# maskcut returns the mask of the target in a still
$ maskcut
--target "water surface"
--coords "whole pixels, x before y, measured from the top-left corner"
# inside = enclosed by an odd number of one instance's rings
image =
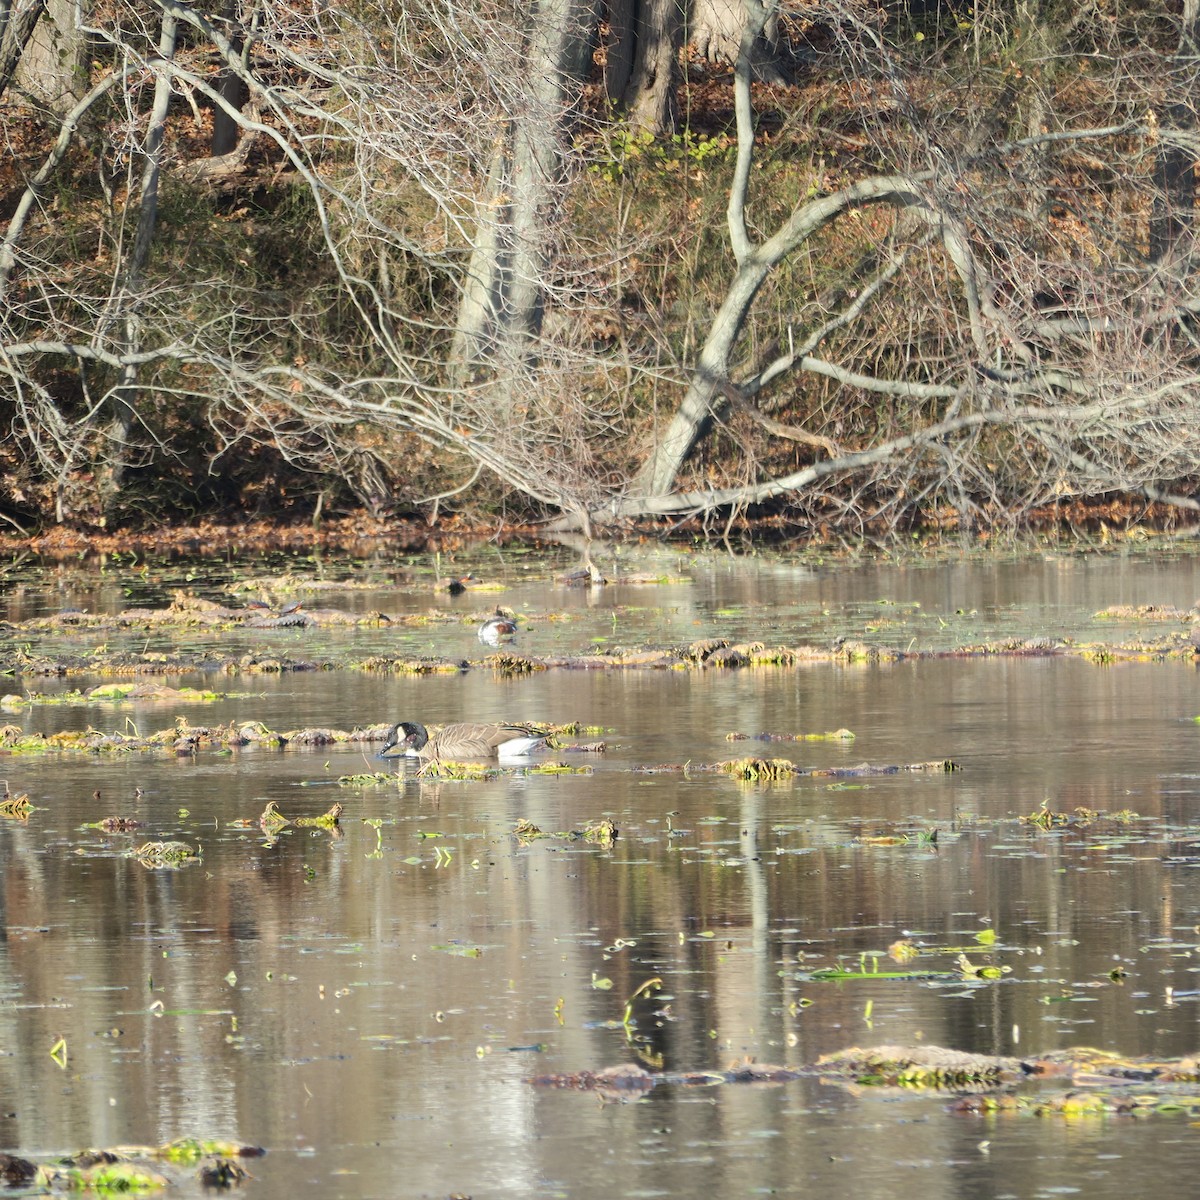
[[[274,729],[363,726],[386,720],[576,720],[605,730],[606,754],[563,756],[592,773],[431,782],[403,769],[379,786],[339,786],[339,777],[380,767],[362,747],[7,758],[0,772],[39,807],[28,822],[0,826],[5,938],[0,949],[0,1148],[32,1156],[190,1135],[227,1137],[267,1147],[246,1193],[280,1197],[306,1184],[329,1196],[665,1196],[829,1193],[890,1197],[900,1181],[929,1195],[1178,1194],[1199,1153],[1187,1119],[969,1119],[946,1112],[946,1096],[877,1094],[807,1079],[779,1086],[660,1087],[638,1102],[602,1104],[595,1094],[530,1087],[528,1077],[639,1062],[672,1071],[719,1069],[745,1058],[797,1066],[851,1045],[932,1043],[976,1052],[1025,1054],[1082,1044],[1155,1057],[1195,1053],[1200,994],[1197,670],[1187,658],[1099,666],[1078,657],[997,658],[729,671],[558,671],[511,679],[480,669],[421,678],[345,671],[168,680],[237,694],[186,710],[149,704],[35,706],[8,718],[26,728],[164,729],[175,721],[261,720]],[[1091,640],[1108,605],[1191,605],[1200,593],[1196,559],[1141,556],[912,567],[661,554],[642,564],[675,582],[579,590],[555,582],[566,561],[489,553],[487,576],[505,590],[443,598],[411,564],[308,564],[308,577],[368,577],[373,587],[336,595],[339,607],[442,615],[429,627],[236,631],[287,654],[382,647],[482,659],[473,616],[501,601],[522,613],[521,647],[535,653],[602,645],[673,645],[712,635],[792,645],[841,637],[922,648],[1013,636]],[[48,567],[8,601],[10,620],[71,605],[98,612],[166,600],[175,582],[113,571],[85,585]],[[901,938],[1011,969],[1000,979],[813,981],[813,968],[863,963]],[[812,769],[953,759],[962,770],[744,785],[716,772],[642,769],[708,763],[748,752],[783,756]],[[339,833],[290,827],[273,840],[229,822],[258,814],[270,799],[289,817],[346,805]],[[125,852],[147,838],[177,838],[202,848],[201,863],[147,871]],[[614,846],[513,836],[519,818],[561,833],[607,817],[620,829]],[[729,743],[730,732],[814,733],[846,728],[854,741]],[[1048,831],[1018,820],[1041,809],[1097,811],[1093,824]],[[145,822],[135,835],[108,835],[82,826],[116,812]],[[74,680],[11,679],[6,690],[78,687]],[[623,1023],[627,1000],[655,977],[663,986]],[[221,594],[219,571],[191,586]],[[65,1037],[65,1068],[48,1051]]]

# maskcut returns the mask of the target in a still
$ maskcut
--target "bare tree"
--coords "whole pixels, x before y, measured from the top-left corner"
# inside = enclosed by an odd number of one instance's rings
[[[574,122],[569,118],[590,63],[595,16],[591,0],[536,0],[522,49],[517,56],[524,65],[526,85],[515,101],[491,155],[486,186],[475,207],[473,249],[457,317],[452,357],[459,380],[481,367],[499,366],[501,374],[529,358],[541,327],[552,249],[550,242],[560,228],[554,213],[562,208],[560,195]]]
[[[439,0],[335,6],[260,6],[213,18],[177,0],[115,8],[86,28],[104,64],[90,90],[64,112],[0,238],[0,400],[21,455],[9,491],[47,480],[62,519],[116,512],[143,468],[164,476],[249,475],[262,457],[316,474],[374,508],[444,499],[490,481],[570,523],[682,515],[777,501],[845,524],[942,512],[985,521],[1050,501],[1120,489],[1191,504],[1200,359],[1191,225],[1172,231],[1169,262],[1152,252],[1152,216],[1165,191],[1165,147],[1183,159],[1200,151],[1190,108],[1164,121],[1163,95],[1190,106],[1192,58],[1175,52],[1178,27],[1082,21],[1054,39],[1023,42],[1020,63],[985,53],[975,30],[951,33],[942,48],[889,36],[870,9],[824,4],[805,13],[828,23],[829,74],[806,109],[759,85],[758,50],[778,14],[750,0],[733,79],[737,145],[729,182],[725,294],[688,296],[688,318],[706,321],[698,346],[640,281],[641,316],[629,319],[634,236],[650,237],[655,223],[631,205],[599,213],[589,178],[581,168],[596,145],[578,102],[597,14],[581,0],[547,0],[522,14]],[[298,213],[277,264],[258,260],[272,227],[240,190],[244,171]],[[48,199],[55,186],[76,186],[92,170],[89,221],[71,227]],[[208,120],[216,113],[236,131],[237,172],[214,165]],[[645,399],[652,387],[676,401],[662,419]],[[678,229],[658,255],[689,245]],[[773,103],[771,139],[758,120]]]
[[[1151,214],[1149,256],[1153,261],[1160,262],[1168,258],[1180,243],[1189,248],[1196,200],[1196,179],[1194,155],[1172,138],[1169,131],[1161,140],[1156,154],[1155,175],[1156,192]],[[1184,0],[1180,29],[1176,71],[1167,74],[1161,103],[1162,115],[1152,119],[1164,121],[1178,133],[1196,129],[1191,99],[1194,94],[1194,64],[1200,49],[1200,0]]]
[[[680,406],[655,439],[630,495],[611,505],[613,515],[687,513],[787,496],[800,503],[826,480],[859,481],[857,515],[902,514],[941,496],[953,501],[961,516],[1120,489],[1189,506],[1194,469],[1197,366],[1191,332],[1195,298],[1188,284],[1163,294],[1154,262],[1145,252],[1148,211],[1164,197],[1149,186],[1137,198],[1135,161],[1161,139],[1191,150],[1185,131],[1161,132],[1129,85],[1138,74],[1128,55],[1093,104],[1110,119],[1096,126],[1073,118],[1041,90],[1042,129],[1014,139],[986,107],[957,135],[914,100],[903,68],[867,24],[848,13],[856,47],[875,47],[875,63],[862,71],[886,87],[886,106],[918,135],[906,145],[890,135],[878,143],[878,159],[900,167],[824,190],[819,179],[771,235],[755,241],[748,218],[755,141],[749,48],[759,10],[752,0],[735,80],[739,147],[726,220],[736,268]],[[870,209],[880,209],[875,247],[850,263],[845,283],[809,297],[773,297],[798,315],[783,318],[773,353],[734,371],[757,300],[781,267],[802,250],[813,256],[839,227],[861,223]],[[717,427],[728,433],[737,417],[759,435],[784,433],[821,449],[817,462],[725,486],[677,486],[690,456]],[[770,393],[798,376],[829,380],[840,396],[824,429],[783,429],[767,417]],[[872,396],[893,406],[891,420],[856,429],[847,405]],[[1030,219],[1020,218],[1025,193],[1042,183],[1047,201]],[[1132,182],[1131,210],[1114,212],[1111,201],[1118,179]],[[1172,235],[1185,262],[1190,255],[1190,232],[1177,223]],[[1033,62],[1019,89],[1042,88]],[[872,328],[866,342],[853,332]]]
[[[158,220],[159,196],[165,128],[171,91],[169,74],[161,71],[156,77],[144,144],[137,153],[129,156],[130,169],[135,169],[140,158],[141,171],[136,183],[137,205],[130,246],[101,320],[91,338],[95,346],[110,340],[109,327],[118,326],[121,332],[111,335],[119,346],[122,366],[106,400],[111,412],[105,438],[111,448],[101,489],[101,501],[107,511],[124,483],[130,439],[136,425],[141,404],[138,381],[145,335],[143,307],[147,265]],[[167,64],[174,58],[179,21],[171,12],[163,12],[157,48],[157,59]]]
[[[573,105],[594,32],[586,9],[545,2],[527,22],[437,2],[419,10],[270,7],[254,13],[252,38],[175,0],[161,0],[162,43],[155,47],[142,10],[123,10],[90,30],[116,68],[65,117],[55,147],[36,170],[5,236],[0,281],[9,303],[0,314],[0,361],[27,455],[57,480],[60,516],[81,515],[98,483],[119,494],[131,462],[193,457],[187,422],[200,415],[217,440],[217,458],[235,462],[235,450],[262,445],[301,468],[333,473],[366,503],[384,505],[413,454],[387,441],[396,436],[425,442],[447,475],[476,479],[481,470],[555,508],[580,506],[572,491],[591,496],[596,469],[587,443],[601,431],[611,439],[612,406],[581,397],[592,359],[580,352],[588,334],[560,319],[553,340],[541,333],[546,295],[562,310],[597,286],[589,258],[612,260],[612,250],[563,246]],[[179,198],[196,186],[235,187],[238,178],[193,158],[202,105],[237,127],[239,155],[249,146],[306,197],[322,287],[311,293],[265,292],[253,284],[253,264],[226,263],[222,278],[150,254],[154,236],[172,237],[161,216],[161,188]],[[52,273],[66,268],[42,199],[81,147],[85,127],[98,147],[96,176],[109,210],[96,246],[67,286]],[[176,24],[187,32],[184,52],[171,54],[166,32]]]

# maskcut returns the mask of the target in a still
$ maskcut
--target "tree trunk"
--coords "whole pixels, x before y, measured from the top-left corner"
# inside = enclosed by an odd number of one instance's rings
[[[1155,188],[1149,227],[1149,256],[1152,262],[1167,262],[1179,250],[1187,247],[1193,223],[1195,198],[1195,172],[1193,154],[1171,144],[1160,144],[1156,156],[1154,175]],[[1187,106],[1174,104],[1167,106],[1164,116],[1174,130],[1184,127],[1190,116]]]
[[[461,381],[484,367],[526,360],[541,327],[546,264],[551,243],[564,155],[578,90],[589,73],[595,10],[592,0],[539,0],[534,10],[528,43],[529,101],[524,109],[512,115],[503,140],[494,153],[484,194],[479,205],[475,241],[460,304],[451,354],[451,374]]]
[[[682,0],[614,0],[608,12],[610,35],[605,57],[605,83],[608,97],[626,117],[631,128],[658,138],[673,135],[678,125],[678,56],[683,36],[685,13]]]
[[[69,109],[86,91],[85,64],[86,39],[77,22],[75,0],[44,0],[44,16],[31,27],[31,34],[16,62],[15,79],[18,85],[55,112],[62,113]],[[24,8],[28,0],[19,0],[14,19]]]
[[[15,8],[6,0],[0,0],[0,96],[2,96],[13,79],[24,50],[46,10],[46,0],[18,0]]]
[[[694,447],[707,433],[713,421],[713,399],[727,384],[731,354],[753,301],[773,265],[749,241],[745,218],[755,134],[750,90],[753,49],[773,11],[756,0],[746,0],[740,50],[737,58],[734,83],[738,144],[738,157],[731,186],[727,217],[731,245],[738,262],[738,271],[712,325],[684,400],[637,476],[634,491],[653,496],[669,492],[678,473]]]
[[[741,53],[741,44],[747,20],[747,6],[744,0],[691,0],[691,15],[686,37],[699,54],[711,62],[726,65],[735,64]],[[777,14],[772,3],[768,16],[759,29],[752,43],[749,54],[750,68],[755,79],[772,84],[786,84],[789,80],[780,58]]]
[[[170,76],[165,72],[159,72],[148,125],[144,155],[145,159],[139,191],[138,220],[132,248],[124,270],[116,300],[124,351],[131,356],[142,348],[141,294],[152,240],[156,229],[163,142],[171,93]],[[128,361],[121,369],[118,382],[109,393],[110,416],[106,433],[108,459],[101,475],[101,492],[106,519],[113,514],[128,468],[131,437],[138,415],[139,394],[137,365]],[[163,13],[157,54],[164,60],[172,60],[176,47],[178,23],[174,16]]]
[[[1190,131],[1194,125],[1191,105],[1184,100],[1174,99],[1166,104],[1160,118],[1163,129],[1156,152],[1154,175],[1154,193],[1149,230],[1149,256],[1152,262],[1166,262],[1177,255],[1190,253],[1196,194],[1195,153],[1171,142],[1172,131]],[[1177,91],[1194,93],[1193,73],[1200,27],[1200,0],[1184,0],[1178,54],[1178,69],[1184,73],[1184,79],[1173,82]]]
[[[215,157],[231,153],[238,144],[240,129],[235,118],[218,105],[214,107],[213,126],[210,144],[210,154]],[[238,112],[242,111],[249,97],[248,88],[243,78],[227,64],[219,73],[215,89],[220,97]],[[244,49],[245,31],[239,0],[229,0],[225,13],[225,22],[231,49],[240,55]]]
[[[606,97],[612,106],[619,106],[623,103],[633,72],[637,49],[637,20],[638,0],[609,0],[604,13],[604,18],[608,28],[608,39],[603,48],[603,75]]]

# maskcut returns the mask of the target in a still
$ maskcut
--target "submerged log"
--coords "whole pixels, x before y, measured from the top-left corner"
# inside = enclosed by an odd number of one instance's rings
[[[596,1072],[585,1071],[528,1078],[532,1086],[599,1092],[620,1099],[638,1098],[658,1086],[703,1086],[752,1083],[783,1084],[806,1076],[831,1084],[964,1093],[949,1108],[958,1113],[1026,1112],[1038,1115],[1129,1115],[1146,1113],[1194,1115],[1200,1112],[1200,1060],[1189,1055],[1177,1060],[1130,1059],[1084,1046],[1024,1057],[963,1052],[943,1047],[885,1045],[868,1048],[853,1047],[820,1057],[815,1064],[790,1067],[743,1062],[723,1071],[653,1072],[634,1064],[621,1064]],[[1023,1082],[1048,1078],[1067,1078],[1071,1088],[1050,1094],[1042,1088],[1027,1096],[1020,1092]]]

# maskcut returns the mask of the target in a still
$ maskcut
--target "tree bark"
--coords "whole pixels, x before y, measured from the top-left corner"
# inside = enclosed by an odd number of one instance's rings
[[[84,69],[86,40],[78,25],[75,0],[42,0],[43,15],[30,26],[30,35],[16,61],[15,80],[20,87],[59,114],[68,111],[87,89]],[[14,16],[25,9],[29,0],[19,0]],[[34,0],[33,7],[39,7],[38,0]]]
[[[108,455],[101,479],[101,493],[106,519],[112,515],[126,477],[131,436],[138,417],[139,392],[138,383],[139,369],[134,357],[142,347],[141,292],[157,221],[162,152],[171,93],[170,75],[163,70],[157,76],[144,149],[144,163],[138,195],[138,219],[133,243],[116,298],[126,361],[108,398],[110,414],[106,435]],[[174,15],[163,12],[157,55],[168,62],[174,57],[179,23]]]
[[[683,37],[685,12],[683,0],[614,0],[608,11],[610,34],[605,57],[605,80],[607,95],[617,109],[625,115],[631,129],[659,138],[671,136],[678,126],[678,56]]]
[[[451,373],[461,381],[484,367],[525,360],[541,328],[546,267],[563,167],[564,148],[579,88],[589,72],[595,11],[592,0],[539,0],[535,7],[528,42],[529,101],[523,111],[513,114],[501,143],[494,152],[485,191],[477,210],[476,233],[466,282],[461,297],[451,353]]]
[[[691,0],[690,21],[685,36],[701,56],[718,65],[735,64],[742,52],[742,42],[747,23],[747,5],[744,0]],[[759,27],[749,49],[749,65],[755,79],[772,84],[786,84],[789,80],[780,60],[777,12],[773,3],[767,17]]]
[[[763,256],[763,249],[751,246],[744,218],[753,155],[754,129],[750,90],[753,50],[773,10],[757,0],[746,0],[740,50],[735,68],[735,108],[738,136],[738,152],[727,213],[730,240],[739,268],[713,323],[683,401],[636,477],[634,490],[650,496],[668,492],[688,455],[712,424],[714,398],[728,382],[730,356],[753,301],[774,264]]]
[[[18,0],[14,8],[7,0],[0,1],[0,97],[4,94],[15,75],[24,50],[46,10],[46,0]]]
[[[608,29],[608,38],[603,48],[603,75],[606,98],[612,106],[619,107],[623,102],[633,73],[637,47],[637,14],[640,0],[609,0],[603,13]]]
[[[1149,230],[1149,255],[1152,262],[1165,262],[1177,254],[1190,252],[1196,195],[1196,175],[1194,154],[1169,140],[1171,131],[1190,130],[1194,123],[1192,104],[1177,98],[1166,103],[1160,120],[1167,130],[1161,134],[1155,157],[1154,192]],[[1179,70],[1184,73],[1184,79],[1175,83],[1176,89],[1195,94],[1194,67],[1200,36],[1200,0],[1184,0],[1178,52]]]
[[[215,157],[231,153],[238,144],[240,129],[235,117],[224,107],[217,105],[213,111],[213,126],[210,144],[210,154]],[[227,63],[219,72],[215,91],[236,112],[241,112],[249,97],[249,90],[241,74]],[[242,17],[240,0],[229,0],[225,13],[225,22],[231,50],[243,57],[244,70],[245,28]]]

